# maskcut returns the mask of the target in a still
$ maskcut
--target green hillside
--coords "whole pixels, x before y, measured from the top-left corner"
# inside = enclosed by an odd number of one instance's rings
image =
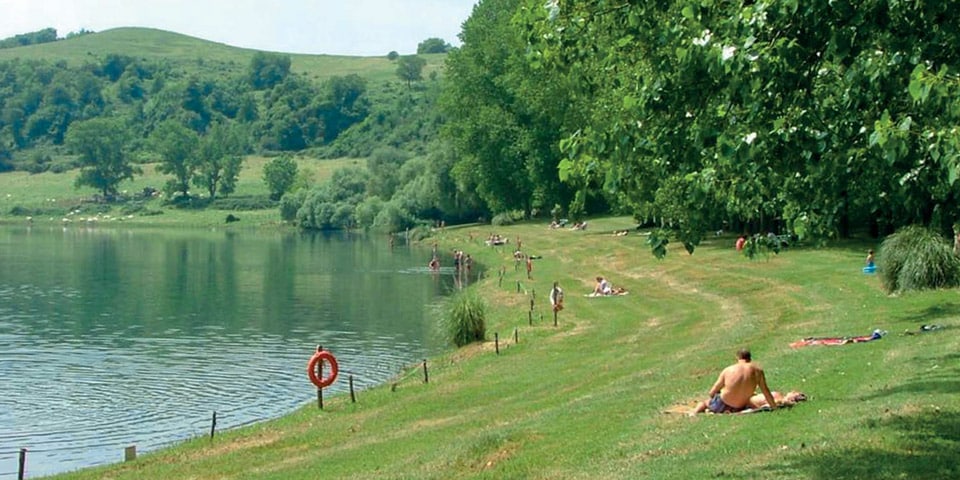
[[[73,67],[96,61],[110,54],[124,55],[147,60],[163,59],[170,62],[192,67],[196,70],[207,70],[214,67],[235,73],[243,72],[257,50],[235,47],[163,30],[137,27],[123,27],[54,42],[0,50],[0,61],[17,59],[34,59],[55,62],[64,61]],[[292,71],[316,79],[324,79],[334,76],[356,74],[375,82],[395,79],[396,64],[386,58],[387,52],[378,57],[290,54]],[[428,62],[424,70],[425,76],[442,66],[444,54],[422,55]]]

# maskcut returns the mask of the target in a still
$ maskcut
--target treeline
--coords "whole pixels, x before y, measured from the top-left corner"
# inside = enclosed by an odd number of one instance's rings
[[[752,233],[783,233],[807,239],[831,238],[859,231],[880,235],[916,222],[947,232],[960,220],[960,90],[960,23],[947,21],[960,2],[686,2],[583,2],[482,0],[462,27],[463,46],[448,56],[443,94],[444,136],[454,154],[454,182],[462,192],[475,192],[492,212],[545,210],[558,201],[571,217],[614,210],[632,213],[638,222],[663,227],[653,235],[661,248],[668,239],[680,240],[691,253],[705,233],[721,229]]]
[[[47,28],[38,31],[15,35],[11,37],[0,39],[0,49],[10,48],[54,42],[60,39],[56,29],[52,28]],[[92,31],[81,29],[80,31],[69,33],[66,37],[67,39],[92,33]]]
[[[456,195],[449,172],[452,157],[435,143],[442,123],[437,105],[440,93],[439,75],[423,76],[424,60],[416,56],[395,56],[397,80],[372,85],[360,75],[334,76],[320,82],[292,73],[289,56],[257,52],[245,69],[204,58],[200,67],[161,60],[152,61],[115,54],[75,67],[63,62],[20,60],[0,62],[0,143],[0,169],[64,172],[79,168],[76,185],[95,188],[101,201],[121,201],[119,184],[139,174],[139,163],[156,163],[159,171],[171,177],[163,189],[165,202],[199,208],[233,192],[244,154],[280,155],[265,176],[273,201],[288,193],[287,205],[297,198],[330,199],[337,214],[300,212],[289,216],[305,228],[351,228],[368,225],[398,230],[440,218],[455,219],[474,218],[486,211],[467,195]],[[368,168],[338,172],[332,185],[312,185],[310,179],[298,176],[288,154],[317,158],[368,157]],[[438,39],[429,39],[420,44],[423,50],[448,49],[449,45]],[[350,211],[341,203],[349,199]]]
[[[290,73],[290,57],[277,54],[257,53],[243,74],[230,74],[211,60],[207,69],[192,69],[190,74],[181,66],[162,61],[148,61],[121,55],[111,55],[79,67],[36,60],[17,60],[0,63],[0,141],[0,169],[18,168],[36,172],[49,169],[64,170],[74,167],[62,146],[68,130],[75,123],[101,117],[122,118],[130,140],[128,149],[132,157],[146,160],[155,154],[145,141],[157,127],[167,121],[175,121],[202,136],[216,124],[233,123],[243,125],[250,136],[250,150],[262,152],[301,152],[308,150],[321,157],[345,155],[366,156],[376,147],[366,136],[355,134],[342,145],[335,144],[338,137],[351,126],[362,124],[373,113],[370,123],[376,125],[403,125],[405,107],[420,108],[432,92],[429,87],[402,88],[397,84],[377,85],[377,92],[370,92],[367,80],[357,75],[341,76],[318,82]],[[381,134],[382,141],[397,145],[412,144],[412,150],[423,151],[422,128],[407,133]]]

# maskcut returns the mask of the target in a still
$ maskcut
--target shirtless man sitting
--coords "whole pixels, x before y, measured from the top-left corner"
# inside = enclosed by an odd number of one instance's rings
[[[714,413],[736,413],[751,407],[751,399],[756,389],[760,389],[764,398],[771,409],[776,408],[777,403],[767,385],[763,369],[758,365],[751,362],[751,355],[748,349],[741,349],[737,354],[737,363],[727,367],[720,373],[719,377],[709,392],[708,399],[697,405],[691,416],[709,410]]]

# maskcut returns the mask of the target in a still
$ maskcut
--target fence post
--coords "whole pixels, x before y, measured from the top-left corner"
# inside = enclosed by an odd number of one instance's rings
[[[424,358],[423,363],[424,383],[429,383],[429,379],[427,365],[427,360],[425,359]]]
[[[518,328],[515,328],[514,331],[514,339],[516,345],[518,342]]]
[[[498,332],[495,332],[495,350],[497,355],[499,355],[500,351],[499,350],[499,336]]]
[[[323,397],[322,388],[317,387],[317,396],[318,408],[323,411]],[[323,379],[323,362],[318,360],[317,365],[317,377]],[[322,345],[317,344],[317,352],[323,351]]]
[[[25,476],[25,471],[27,448],[21,448],[19,454],[19,459],[18,480],[23,480]]]
[[[217,412],[213,411],[211,426],[210,432],[210,436],[211,442],[213,439],[215,434],[215,430],[217,421]]]
[[[124,461],[131,461],[135,460],[137,455],[136,450],[136,445],[133,445],[125,447],[124,452]]]
[[[350,393],[351,401],[352,403],[356,403],[356,399],[354,389],[354,381],[353,376],[352,374],[348,376]]]

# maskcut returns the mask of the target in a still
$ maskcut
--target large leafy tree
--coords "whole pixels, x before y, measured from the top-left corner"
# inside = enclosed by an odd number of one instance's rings
[[[280,200],[287,191],[293,186],[296,179],[298,168],[297,162],[290,155],[284,155],[273,159],[265,164],[263,168],[263,178],[270,192],[270,198],[273,200]]]
[[[241,168],[243,159],[242,155],[247,148],[248,136],[246,129],[239,125],[219,123],[214,125],[206,135],[200,139],[196,164],[196,169],[192,179],[193,184],[206,190],[210,199],[216,198],[218,194],[226,196],[234,192]]]
[[[455,168],[455,175],[465,188],[474,189],[494,213],[515,209],[529,211],[535,208],[551,208],[555,202],[567,203],[570,196],[569,189],[560,184],[557,168],[562,127],[577,115],[574,106],[581,100],[570,96],[566,78],[535,70],[529,65],[522,31],[511,20],[518,11],[518,2],[506,0],[487,0],[478,4],[470,18],[464,23],[461,35],[463,46],[448,55],[441,106],[446,119],[443,135],[451,141],[461,158]]]
[[[957,22],[944,22],[959,2],[848,2],[763,1],[742,3],[718,2],[539,2],[528,0],[517,19],[527,27],[531,64],[552,74],[571,79],[575,94],[592,97],[582,126],[566,131],[561,176],[573,183],[598,186],[631,208],[640,221],[657,220],[693,251],[704,231],[724,223],[754,230],[783,230],[808,238],[823,238],[845,233],[852,222],[880,230],[917,219],[942,226],[960,213],[953,183],[957,176],[958,101],[955,92],[960,58],[953,47],[959,39]]]
[[[197,134],[176,121],[168,120],[160,125],[151,135],[150,142],[152,149],[160,155],[161,159],[157,169],[160,173],[171,174],[174,178],[168,182],[167,191],[169,195],[179,194],[185,197],[189,195],[190,182],[193,176],[196,163],[196,156],[199,145],[199,138]]]
[[[253,55],[247,73],[248,81],[253,88],[258,90],[270,88],[282,82],[288,77],[290,72],[291,60],[289,56],[280,54],[263,52],[258,52]]]
[[[417,55],[408,55],[398,58],[396,73],[399,79],[407,83],[408,89],[413,82],[417,82],[423,80],[422,73],[427,61]]]
[[[417,54],[427,54],[446,53],[453,47],[440,38],[432,37],[420,42],[417,49]]]
[[[101,117],[71,124],[66,136],[67,146],[79,156],[80,172],[75,182],[76,186],[90,186],[100,191],[104,198],[109,201],[117,197],[119,183],[132,178],[140,170],[132,165],[125,151],[129,135],[121,119]]]

